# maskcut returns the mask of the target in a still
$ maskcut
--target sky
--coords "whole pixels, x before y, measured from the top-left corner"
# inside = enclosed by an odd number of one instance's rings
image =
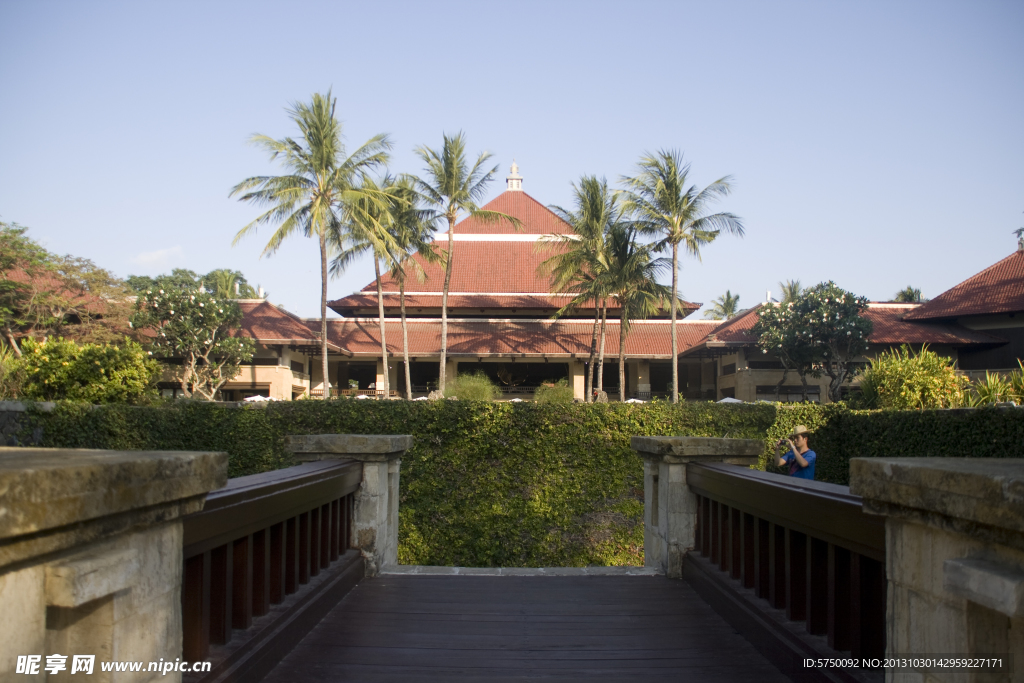
[[[489,198],[502,192],[512,159],[519,164],[524,190],[542,203],[571,207],[572,184],[587,173],[618,182],[646,152],[669,148],[683,152],[697,186],[731,175],[734,192],[715,207],[743,218],[745,237],[721,236],[696,259],[683,259],[679,288],[686,299],[707,304],[730,289],[746,308],[779,293],[779,281],[797,279],[805,286],[828,280],[871,300],[886,300],[908,285],[931,298],[1008,255],[1017,247],[1012,231],[1024,225],[1024,6],[1019,0],[852,2],[524,1],[486,2],[133,2],[1,0],[0,5],[0,221],[17,222],[50,251],[84,257],[120,276],[232,268],[267,290],[271,301],[303,316],[319,316],[320,269],[316,242],[297,236],[260,258],[271,232],[266,227],[232,247],[233,236],[258,215],[258,208],[229,197],[231,188],[246,177],[285,173],[247,140],[256,132],[278,138],[298,133],[285,108],[332,88],[350,152],[376,133],[389,133],[395,144],[390,171],[422,173],[415,146],[439,147],[444,133],[466,132],[471,154],[488,151],[498,167]],[[329,299],[346,296],[374,279],[368,258],[329,283]]]

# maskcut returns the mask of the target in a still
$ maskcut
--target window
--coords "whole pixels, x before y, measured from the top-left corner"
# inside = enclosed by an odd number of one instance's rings
[[[775,395],[776,389],[776,385],[758,385],[756,388],[756,400],[788,402],[803,402],[803,389],[802,385],[784,385],[779,390],[778,400]],[[807,401],[815,403],[820,403],[820,387],[815,385],[809,385],[807,388]]]

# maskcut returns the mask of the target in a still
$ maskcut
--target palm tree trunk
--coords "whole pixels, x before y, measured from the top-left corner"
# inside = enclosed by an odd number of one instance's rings
[[[442,299],[441,346],[438,389],[442,394],[445,390],[447,346],[447,303],[453,266],[453,239],[455,220],[455,216],[448,215],[448,250],[446,262],[446,268]]]
[[[628,323],[626,315],[626,309],[624,305],[620,310],[620,324],[619,347],[618,361],[619,367],[619,386],[620,402],[624,402],[626,394],[625,371],[624,365],[625,357],[625,345],[628,327]]]
[[[607,315],[607,300],[603,299],[601,306],[601,322],[600,335],[599,356],[597,368],[598,393],[603,391],[603,370],[605,351],[606,325]]]
[[[403,357],[405,370],[406,392],[406,396],[407,400],[412,400],[411,375],[408,347],[408,339],[404,292],[404,275],[401,275],[399,280],[400,292],[400,305],[401,321],[403,336]]]
[[[322,230],[319,235],[320,241],[321,267],[322,280],[321,313],[321,344],[323,383],[324,390],[323,399],[327,401],[330,397],[330,387],[328,366],[326,310],[328,274],[327,272],[326,233]]]
[[[378,300],[380,337],[382,352],[382,364],[384,391],[384,398],[390,397],[389,373],[388,362],[388,355],[385,335],[384,308],[379,261],[374,254],[374,259],[376,282],[376,287]]]
[[[589,403],[593,402],[594,398],[593,385],[594,387],[594,373],[595,371],[594,364],[596,353],[597,338],[600,315],[599,303],[596,296],[594,300],[595,306],[595,320],[593,330],[588,363],[588,373],[586,385],[586,391],[585,402]]]
[[[671,311],[671,342],[672,364],[672,404],[678,403],[679,394],[678,389],[679,384],[678,369],[678,347],[676,323],[677,313],[677,300],[678,248],[678,244],[674,242],[672,246],[672,298],[670,303]]]

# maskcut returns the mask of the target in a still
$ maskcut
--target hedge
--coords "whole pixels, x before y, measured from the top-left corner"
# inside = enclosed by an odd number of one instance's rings
[[[575,566],[643,563],[643,462],[628,446],[632,435],[691,435],[765,439],[761,468],[770,468],[771,445],[799,423],[816,431],[810,446],[818,452],[817,479],[848,484],[848,459],[859,455],[1021,457],[1024,446],[1024,410],[991,409],[914,412],[850,411],[839,405],[722,405],[710,403],[568,404],[497,403],[464,401],[402,402],[337,400],[285,402],[241,407],[185,401],[150,408],[118,405],[96,407],[61,402],[51,413],[31,412],[24,432],[41,427],[43,446],[124,449],[224,450],[230,454],[229,476],[238,476],[293,465],[283,448],[284,435],[321,433],[413,434],[416,443],[404,458],[401,476],[399,560],[407,564],[475,566]]]

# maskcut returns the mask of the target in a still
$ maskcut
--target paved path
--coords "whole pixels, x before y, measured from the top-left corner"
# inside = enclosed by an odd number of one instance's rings
[[[266,683],[314,682],[318,681],[459,683],[519,681],[530,678],[551,681],[674,681],[783,683],[790,681],[729,626],[684,581],[655,576],[559,576],[385,575],[360,582],[266,678]]]

